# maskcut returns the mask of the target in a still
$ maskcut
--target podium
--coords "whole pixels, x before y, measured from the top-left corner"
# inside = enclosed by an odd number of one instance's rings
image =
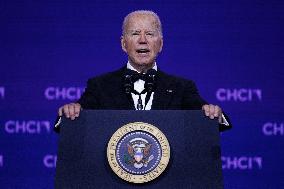
[[[205,116],[203,112],[198,110],[189,111],[175,110],[153,110],[149,111],[119,110],[83,110],[78,118],[74,120],[63,118],[61,129],[59,136],[59,143],[55,181],[55,188],[61,189],[82,188],[117,188],[172,188],[215,189],[223,188],[219,134],[217,120],[211,120]],[[149,124],[158,128],[166,137],[169,143],[170,149],[170,155],[168,163],[164,171],[156,178],[148,182],[142,183],[134,183],[121,179],[113,170],[109,163],[109,158],[107,154],[110,146],[109,141],[117,130],[127,124],[136,122]]]

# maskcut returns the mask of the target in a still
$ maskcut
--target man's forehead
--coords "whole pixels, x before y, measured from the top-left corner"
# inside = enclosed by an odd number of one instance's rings
[[[155,18],[151,15],[134,15],[130,17],[127,24],[127,28],[130,29],[130,28],[135,29],[137,28],[138,29],[141,27],[145,26],[143,25],[151,26],[156,29],[157,27],[157,22]]]

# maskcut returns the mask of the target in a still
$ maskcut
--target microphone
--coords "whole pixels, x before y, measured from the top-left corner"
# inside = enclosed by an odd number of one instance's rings
[[[147,93],[145,100],[145,108],[148,103],[152,94],[152,92],[154,92],[156,88],[156,70],[152,69],[151,69],[147,71],[147,75],[146,80],[144,86],[145,89],[144,89]]]
[[[128,97],[132,96],[129,94],[133,93],[137,95],[139,95],[138,103],[136,108],[138,109],[136,110],[143,110],[143,106],[141,97],[141,93],[138,93],[134,88],[134,82],[132,81],[133,77],[132,79],[133,74],[129,71],[127,69],[127,72],[124,77],[124,86],[125,92],[128,96]]]
[[[128,70],[127,70],[125,75],[124,78],[124,86],[125,92],[126,94],[130,94],[134,89],[134,83],[132,81],[132,75],[130,71]]]
[[[145,88],[147,92],[151,94],[155,89],[156,85],[156,70],[152,69],[148,70],[146,74],[147,74],[146,80],[144,85],[144,89]]]

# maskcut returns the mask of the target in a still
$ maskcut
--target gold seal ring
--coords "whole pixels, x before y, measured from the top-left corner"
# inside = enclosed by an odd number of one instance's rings
[[[161,175],[165,170],[169,162],[170,156],[170,146],[168,141],[165,135],[156,127],[150,124],[142,122],[136,122],[132,123],[129,123],[121,127],[114,133],[109,141],[107,149],[107,156],[109,164],[114,173],[119,177],[124,180],[133,183],[145,183],[155,179]]]

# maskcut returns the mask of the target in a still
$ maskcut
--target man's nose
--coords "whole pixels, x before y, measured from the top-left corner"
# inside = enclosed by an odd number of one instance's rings
[[[145,34],[141,34],[139,38],[139,43],[142,44],[146,44],[147,43],[147,39]]]

